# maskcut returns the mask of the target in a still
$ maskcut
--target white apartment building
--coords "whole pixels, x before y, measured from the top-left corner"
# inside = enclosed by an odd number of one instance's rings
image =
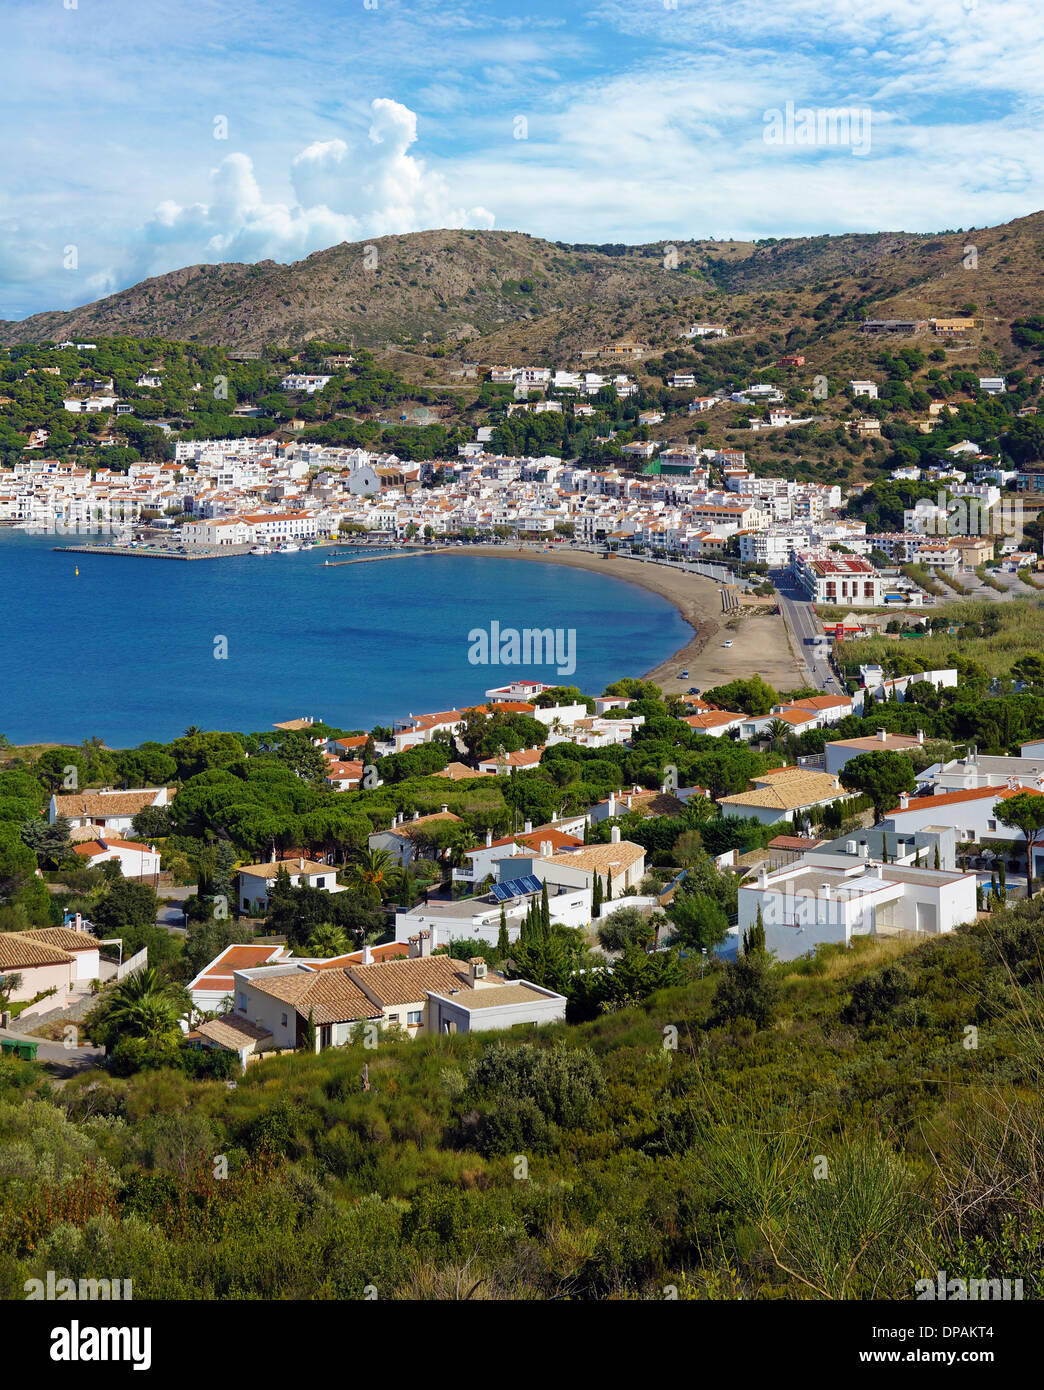
[[[755,924],[759,910],[765,930],[766,948],[782,961],[793,960],[824,944],[850,945],[854,936],[939,936],[976,919],[976,874],[875,863],[846,863],[846,857],[810,852],[796,863],[771,874],[761,869],[755,883],[741,885],[738,892],[738,934]]]
[[[333,378],[329,375],[289,373],[280,381],[280,389],[284,391],[301,392],[312,394],[323,389]]]
[[[880,574],[866,559],[821,549],[795,553],[792,568],[797,582],[814,602],[853,607],[880,607],[883,602],[883,586]]]

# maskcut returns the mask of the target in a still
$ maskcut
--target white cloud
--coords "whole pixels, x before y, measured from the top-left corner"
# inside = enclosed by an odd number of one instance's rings
[[[408,151],[417,141],[417,114],[398,102],[383,98],[372,101],[368,140],[352,148],[341,137],[312,143],[294,157],[290,168],[293,202],[268,201],[259,185],[251,158],[242,152],[229,153],[210,174],[210,201],[182,205],[168,199],[159,204],[144,230],[144,259],[149,263],[137,272],[153,274],[185,263],[219,260],[294,260],[341,241],[408,232],[437,226],[492,227],[495,216],[485,208],[460,206],[451,195],[446,179]]]

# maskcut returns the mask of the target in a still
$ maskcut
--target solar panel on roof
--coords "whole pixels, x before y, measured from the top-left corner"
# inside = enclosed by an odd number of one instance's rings
[[[541,892],[541,881],[534,875],[531,874],[526,876],[520,881],[527,886],[525,891],[536,892]]]
[[[491,886],[491,891],[493,895],[498,902],[505,902],[511,895],[507,890],[507,885],[495,884]]]

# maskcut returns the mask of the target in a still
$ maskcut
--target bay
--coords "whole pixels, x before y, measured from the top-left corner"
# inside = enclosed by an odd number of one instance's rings
[[[95,735],[114,748],[176,737],[189,727],[263,732],[276,721],[311,715],[343,728],[369,728],[415,714],[481,702],[486,690],[520,678],[574,685],[597,694],[613,679],[650,670],[685,643],[692,633],[673,605],[656,593],[601,574],[564,566],[457,551],[352,565],[323,567],[332,549],[189,562],[69,553],[53,549],[92,539],[6,531],[0,539],[0,731],[13,743],[81,741]],[[476,665],[469,662],[469,632],[550,627],[575,634],[576,671],[567,674],[550,665]]]

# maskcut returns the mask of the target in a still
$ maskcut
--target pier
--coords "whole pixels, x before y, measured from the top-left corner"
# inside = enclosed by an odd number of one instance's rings
[[[135,547],[114,545],[54,546],[53,550],[66,553],[132,557],[182,561],[213,559],[248,554],[250,545],[212,547],[206,546],[195,546],[183,549],[139,546]]]
[[[364,563],[368,563],[444,553],[449,553],[449,547],[436,547],[430,548],[401,549],[394,552],[377,555],[358,556],[348,559],[324,561],[323,567],[334,567]]]

